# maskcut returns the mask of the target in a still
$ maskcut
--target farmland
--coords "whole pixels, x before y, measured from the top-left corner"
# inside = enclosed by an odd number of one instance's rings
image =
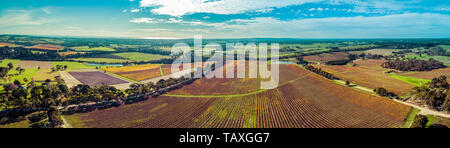
[[[106,74],[102,72],[96,71],[88,71],[86,72],[69,72],[69,74],[76,78],[78,80],[82,83],[88,85],[92,87],[95,86],[103,85],[104,84],[109,85],[113,85],[127,83],[129,82]]]
[[[343,52],[338,52],[336,53],[324,54],[312,56],[308,56],[304,57],[304,60],[314,62],[326,62],[331,61],[342,60],[347,59],[348,54]]]
[[[71,49],[73,49],[78,52],[84,52],[97,51],[112,52],[116,51],[116,50],[111,48],[105,47],[95,47],[91,48],[88,46],[81,46],[79,47],[71,47]]]
[[[285,80],[283,85],[276,89],[263,91],[259,93],[237,96],[213,98],[198,97],[183,98],[164,96],[138,103],[105,110],[66,116],[74,127],[144,127],[148,128],[169,127],[187,127],[202,128],[206,127],[239,128],[245,127],[266,128],[284,128],[295,127],[299,128],[342,127],[401,127],[411,108],[393,101],[367,94],[338,85],[301,69],[295,69],[302,72],[295,76],[291,76],[290,81]],[[286,70],[296,68],[282,66]],[[181,89],[192,89],[187,86]],[[203,89],[210,86],[204,85]]]
[[[140,62],[153,61],[170,58],[169,56],[165,56],[156,54],[150,54],[134,52],[127,52],[125,53],[119,53],[111,54],[99,55],[95,57],[86,58],[82,58],[72,59],[74,60],[84,62],[103,63],[115,63],[134,62]]]
[[[73,60],[84,62],[100,63],[120,63],[129,62],[129,60],[119,59],[103,58],[78,58]]]
[[[135,62],[142,61],[153,61],[167,58],[171,58],[168,56],[166,56],[154,54],[141,53],[135,52],[128,52],[126,53],[119,53],[113,54],[113,55],[128,59],[132,61],[137,61]]]
[[[432,58],[439,61],[443,62],[446,66],[450,66],[450,57],[446,56],[430,56],[426,54],[419,55],[417,54],[413,54],[415,55],[410,55],[406,57],[409,58],[415,58],[420,59],[427,60],[431,58]]]
[[[145,64],[147,65],[128,66],[124,67],[110,68],[106,68],[103,70],[122,76],[133,80],[140,81],[150,79],[156,77],[161,76],[161,72],[160,67],[162,65],[154,64]]]
[[[397,52],[402,50],[399,49],[371,49],[373,50],[361,51],[357,51],[351,52],[349,53],[360,54],[364,53],[367,54],[373,54],[382,55],[386,56],[393,55],[393,52]]]
[[[53,51],[58,51],[63,49],[65,47],[58,45],[53,45],[45,44],[41,44],[43,45],[38,45],[30,47],[32,49],[42,50]]]
[[[392,77],[392,75],[385,73],[386,69],[381,68],[380,66],[383,60],[358,60],[353,62],[359,66],[353,67],[348,65],[342,66],[333,66],[321,65],[320,67],[326,71],[333,73],[337,77],[344,80],[348,80],[355,84],[375,89],[375,88],[382,87],[388,89],[388,90],[400,95],[404,95],[408,93],[416,85],[406,82],[404,78],[397,79],[401,77]]]
[[[448,76],[446,77],[450,78],[450,68],[446,68],[442,69],[437,69],[432,71],[420,72],[414,72],[404,73],[398,74],[404,76],[413,77],[421,79],[432,80],[430,79],[436,78],[443,75]],[[449,79],[448,81],[450,81]]]
[[[108,67],[106,66],[96,66],[88,65],[84,63],[74,62],[50,62],[54,65],[66,65],[68,66],[67,70],[71,70],[86,69],[96,69],[97,67],[101,68],[102,67]]]
[[[0,47],[6,47],[4,46],[13,47],[19,46],[17,45],[3,42],[0,42]]]

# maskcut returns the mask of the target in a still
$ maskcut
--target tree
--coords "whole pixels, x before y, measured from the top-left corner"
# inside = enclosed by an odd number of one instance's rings
[[[22,80],[26,83],[29,81],[27,80],[29,79],[25,78]]]
[[[351,82],[347,80],[345,83],[345,85],[350,86],[351,83],[349,83]]]
[[[426,116],[421,115],[417,115],[415,119],[414,120],[413,124],[412,124],[411,128],[426,128],[426,126],[429,120],[428,120]]]
[[[51,81],[50,79],[46,79],[45,81],[46,85],[49,85]]]
[[[446,98],[446,100],[442,106],[442,109],[446,111],[450,111],[450,92],[449,90]]]
[[[19,86],[21,86],[21,82],[19,80],[15,80],[13,83],[17,86],[21,87]]]
[[[58,108],[54,106],[53,106],[49,107],[49,108],[47,112],[48,121],[50,125],[51,128],[57,128],[61,126],[62,124],[63,126],[63,122],[60,116],[61,116],[61,114]]]
[[[9,62],[7,66],[8,66],[9,70],[13,69],[14,67],[12,63],[13,62]]]
[[[18,88],[13,90],[12,92],[11,101],[13,101],[13,104],[18,107],[20,108],[24,108],[27,107],[27,101],[28,91],[25,89],[21,87]]]
[[[388,95],[388,91],[384,88],[378,88],[374,90],[374,92],[381,96],[387,96]]]

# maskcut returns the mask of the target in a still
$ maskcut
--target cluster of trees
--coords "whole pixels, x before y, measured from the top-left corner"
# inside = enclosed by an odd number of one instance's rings
[[[329,65],[345,65],[349,63],[350,62],[352,61],[348,59],[343,59],[341,60],[329,61],[324,64]]]
[[[433,124],[428,127],[427,126],[427,125],[429,121],[427,117],[423,115],[417,115],[414,120],[411,126],[411,128],[448,128],[447,126],[439,124]]]
[[[377,95],[384,97],[388,97],[394,99],[399,99],[399,96],[394,93],[388,91],[387,89],[383,88],[379,87],[381,88],[377,88],[373,90]]]
[[[8,67],[0,67],[0,79],[3,79],[8,76],[9,71],[13,69],[14,67],[12,63],[10,63],[12,62],[8,63]]]
[[[425,53],[431,56],[450,56],[450,52],[446,50],[441,48],[442,47],[435,47],[431,48],[425,51]]]
[[[422,102],[435,109],[439,110],[450,111],[450,99],[449,84],[447,81],[447,77],[445,76],[440,76],[439,78],[435,78],[430,82],[426,85],[413,88],[413,98]]]
[[[394,69],[402,71],[430,71],[435,69],[444,68],[446,67],[443,62],[438,61],[431,58],[432,59],[427,60],[409,59],[403,60],[399,59],[388,61],[382,64],[382,66],[383,68]]]
[[[47,108],[51,106],[59,105],[59,100],[65,96],[67,96],[68,90],[67,86],[61,81],[63,80],[57,80],[58,84],[53,84],[45,83],[39,86],[35,85],[34,81],[32,81],[27,84],[21,84],[20,81],[17,81],[13,84],[3,84],[4,91],[0,95],[0,108],[3,110],[18,109],[41,108]]]
[[[393,51],[392,54],[396,55],[400,55],[410,53],[414,52],[413,51],[408,49],[409,50],[407,50]]]
[[[28,120],[30,121],[31,125],[30,127],[33,128],[61,128],[63,124],[64,124],[62,119],[61,118],[61,113],[57,107],[53,106],[44,111],[40,112],[29,117]]]
[[[125,93],[123,91],[119,90],[114,87],[105,85],[103,85],[96,87],[91,87],[88,85],[83,84],[79,84],[71,89],[70,90],[66,99],[62,104],[65,105],[78,104],[92,102],[98,102],[116,100],[121,99],[125,97]]]
[[[380,48],[391,49],[412,49],[422,47],[429,48],[434,47],[439,44],[435,42],[438,40],[422,40],[416,39],[418,40],[380,40],[375,42],[374,44],[378,45]]]
[[[305,61],[303,56],[298,56],[297,58],[296,56],[297,62],[298,60],[297,64],[304,65],[306,65],[310,63],[306,61]]]
[[[52,67],[52,72],[58,71],[62,71],[67,70],[68,66],[66,65],[57,65],[54,67]]]
[[[384,59],[382,58],[386,59],[392,57],[390,56],[386,56],[375,54],[367,53],[369,54],[363,53],[359,54],[349,54],[348,57],[350,60],[363,59]]]
[[[321,68],[317,68],[313,66],[309,65],[306,65],[304,66],[305,68],[306,69],[322,76],[329,79],[335,79],[335,76],[334,78],[333,74],[327,72],[322,70]]]
[[[19,47],[0,47],[0,59],[5,59],[7,58],[12,59],[31,60],[53,61],[61,61],[65,59],[58,54],[59,53],[49,52],[32,52],[32,50],[27,48]]]

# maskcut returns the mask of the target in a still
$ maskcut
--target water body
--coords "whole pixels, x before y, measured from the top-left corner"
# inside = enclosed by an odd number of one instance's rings
[[[273,64],[297,64],[297,63],[289,61],[272,61]]]
[[[87,65],[94,66],[112,66],[121,67],[124,65],[122,64],[105,64],[91,63],[87,63]]]

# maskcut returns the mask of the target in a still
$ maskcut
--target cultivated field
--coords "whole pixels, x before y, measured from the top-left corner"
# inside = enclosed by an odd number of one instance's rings
[[[121,53],[109,54],[99,55],[95,57],[87,58],[81,58],[73,59],[73,60],[85,62],[108,63],[115,63],[134,62],[138,62],[153,61],[170,58],[169,56],[165,56],[156,54],[152,54],[133,52],[127,52],[125,53]]]
[[[340,60],[347,59],[348,54],[343,52],[338,52],[334,53],[328,53],[319,55],[309,56],[304,57],[304,60],[314,62],[324,62]]]
[[[430,56],[426,54],[418,55],[419,54],[415,54],[407,56],[407,58],[415,58],[417,59],[430,60],[428,59],[432,58],[439,61],[443,62],[446,66],[450,66],[450,57],[446,56]]]
[[[51,69],[53,65],[49,62],[35,61],[21,61],[18,63],[18,67],[19,66],[23,68],[31,68],[36,69],[40,67],[40,68],[47,69]]]
[[[415,85],[394,77],[391,75],[384,72],[388,69],[384,69],[380,66],[384,61],[382,60],[357,60],[353,62],[359,66],[353,67],[348,65],[340,66],[335,66],[321,65],[320,67],[324,70],[328,72],[332,73],[337,77],[343,80],[348,80],[355,84],[374,89],[380,87],[386,88],[388,90],[399,95],[404,95],[408,93]]]
[[[130,60],[123,59],[119,59],[103,58],[76,58],[78,59],[74,59],[72,60],[84,62],[101,63],[119,63],[130,62]]]
[[[95,47],[91,48],[88,46],[80,46],[78,47],[70,47],[73,49],[78,52],[82,52],[97,51],[102,51],[106,52],[110,51],[113,52],[117,50],[111,48],[105,47]]]
[[[171,58],[168,56],[153,54],[142,53],[134,52],[127,52],[125,53],[120,53],[112,54],[116,56],[117,56],[137,62],[142,61],[153,61],[167,58]]]
[[[122,76],[133,80],[140,81],[145,80],[161,76],[161,71],[160,66],[162,65],[156,64],[147,64],[145,65],[130,66],[122,67],[110,68],[106,68],[103,70]]]
[[[78,80],[82,83],[88,85],[92,87],[95,86],[103,85],[104,84],[109,85],[113,85],[125,83],[129,83],[130,82],[114,77],[109,75],[102,72],[96,71],[90,71],[86,72],[69,72],[69,74],[76,78]]]
[[[45,44],[41,44],[43,45],[38,45],[30,47],[32,49],[43,50],[54,51],[58,51],[63,49],[65,47],[58,45],[53,45]]]
[[[402,50],[400,49],[371,49],[373,50],[361,51],[354,51],[349,53],[360,54],[364,53],[367,54],[373,54],[382,55],[386,56],[393,55],[393,52],[397,52]]]
[[[3,42],[0,42],[0,47],[6,47],[4,46],[12,47],[16,47],[17,45]]]
[[[52,72],[52,70],[50,69],[46,69],[40,68],[42,69],[38,70],[36,74],[33,78],[35,81],[44,81],[48,79],[52,80],[55,79],[56,76],[59,76],[59,73],[57,72]]]
[[[61,77],[64,81],[66,84],[68,88],[72,88],[78,85],[78,84],[82,84],[81,82],[67,72],[65,71],[60,71],[57,73],[59,73]]]
[[[368,94],[342,86],[300,68],[281,66],[284,71],[293,71],[300,72],[295,76],[289,75],[280,86],[276,89],[241,95],[216,97],[192,96],[163,96],[138,103],[100,111],[64,116],[75,127],[134,127],[157,128],[203,128],[208,127],[217,128],[221,127],[226,128],[287,128],[291,127],[318,128],[330,127],[334,128],[343,127],[402,127],[405,120],[411,108],[393,101]],[[203,85],[203,89],[210,87],[220,88],[214,85]],[[181,89],[192,89],[187,86]],[[288,76],[282,73],[282,77]]]
[[[434,78],[436,78],[443,75],[447,76],[447,78],[450,78],[450,68],[445,68],[443,69],[437,69],[432,71],[420,72],[416,72],[400,73],[399,75],[405,76],[418,78],[430,80]],[[450,79],[446,79],[449,81],[450,83]]]

